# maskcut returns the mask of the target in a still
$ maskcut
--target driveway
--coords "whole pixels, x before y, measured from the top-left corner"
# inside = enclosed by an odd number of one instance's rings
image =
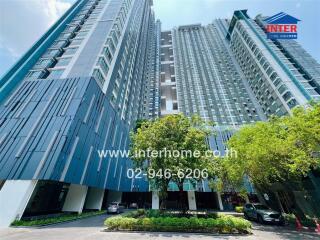
[[[65,223],[39,228],[6,228],[0,229],[0,239],[3,240],[58,240],[110,240],[108,239],[117,240],[139,240],[143,239],[166,240],[175,239],[194,240],[231,239],[229,240],[238,239],[270,239],[274,240],[281,239],[319,239],[320,235],[312,232],[298,232],[284,227],[274,226],[269,226],[254,224],[253,234],[245,236],[233,235],[208,235],[200,234],[178,233],[138,233],[102,232],[104,219],[111,215],[102,215],[71,222]]]

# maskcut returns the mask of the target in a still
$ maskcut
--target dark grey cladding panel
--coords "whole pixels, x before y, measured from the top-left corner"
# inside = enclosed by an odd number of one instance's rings
[[[46,162],[50,162],[58,143],[65,141],[68,129],[75,116],[75,110],[79,107],[86,88],[89,82],[89,78],[72,78],[74,79],[25,81],[15,92],[7,102],[0,106],[0,179],[25,179],[38,178],[41,171],[45,171]]]
[[[121,120],[93,78],[70,78],[66,79],[40,80],[32,82],[24,82],[8,102],[0,107],[0,179],[41,179],[54,180],[116,190],[131,191],[131,180],[126,177],[127,169],[133,165],[126,157],[100,158],[97,151],[105,149],[109,150],[128,149],[129,143],[129,128],[126,123]],[[145,181],[140,181],[139,186],[140,191],[148,191],[148,186]]]

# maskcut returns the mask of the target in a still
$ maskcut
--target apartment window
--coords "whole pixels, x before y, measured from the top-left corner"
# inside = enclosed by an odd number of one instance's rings
[[[266,62],[263,66],[264,70],[268,70],[267,69],[270,65]]]
[[[76,36],[78,37],[82,37],[87,35],[88,31],[81,31],[79,32],[78,32]]]
[[[67,41],[57,41],[53,42],[54,43],[50,46],[53,47],[60,48],[66,46],[67,45]]]
[[[114,26],[114,30],[116,31],[118,38],[121,34],[121,32],[119,27],[118,24],[115,24]]]
[[[55,65],[58,66],[67,66],[71,60],[71,57],[67,58],[61,58],[59,59],[57,64]]]
[[[290,99],[292,96],[292,95],[289,91],[287,92],[283,95],[283,99],[286,101]]]
[[[65,33],[61,35],[62,40],[63,39],[67,39],[72,37],[73,35],[73,33]]]
[[[114,45],[111,39],[109,38],[107,41],[107,43],[109,46],[113,54],[115,51],[116,50]]]
[[[44,76],[44,72],[42,71],[29,71],[26,76],[26,78],[42,78]]]
[[[100,57],[98,61],[98,63],[102,70],[105,75],[107,75],[109,68],[103,57]]]
[[[274,84],[276,87],[281,83],[281,79],[280,78],[276,78],[275,82],[274,80]]]
[[[266,72],[268,76],[272,73],[273,70],[270,66],[269,68]]]
[[[288,106],[291,108],[295,107],[297,105],[297,101],[295,99],[291,99],[288,103]]]
[[[72,40],[72,41],[70,45],[71,46],[76,45],[80,45],[82,41],[82,39],[76,39]]]
[[[64,70],[65,69],[59,69],[55,70],[52,70],[49,75],[50,78],[59,78],[62,74]]]
[[[41,67],[44,68],[50,66],[48,65],[52,65],[49,63],[52,63],[52,60],[50,59],[39,59],[37,63],[36,63],[34,67],[37,68]]]
[[[280,94],[284,93],[284,92],[286,89],[285,85],[281,85],[278,90]]]
[[[270,78],[273,82],[277,76],[278,75],[274,72],[270,77]]]
[[[47,56],[54,57],[58,57],[56,56],[60,55],[60,50],[54,49],[48,49],[44,55]]]
[[[120,24],[121,28],[123,28],[124,24],[123,19],[121,17],[117,17],[116,19],[119,24]]]
[[[108,47],[106,47],[103,49],[103,53],[107,59],[109,63],[112,61],[112,56]]]
[[[79,48],[67,48],[66,50],[65,48],[65,53],[63,54],[67,55],[71,55],[74,54],[77,50]]]
[[[115,93],[112,93],[111,99],[111,103],[114,104],[116,103],[116,98]]]
[[[260,61],[260,64],[263,65],[266,61],[264,57],[262,57]]]
[[[97,81],[102,84],[103,84],[105,80],[99,69],[95,69],[93,73],[93,75],[96,80]]]
[[[115,31],[112,31],[111,35],[113,40],[116,45],[118,44],[118,37],[116,35]]]

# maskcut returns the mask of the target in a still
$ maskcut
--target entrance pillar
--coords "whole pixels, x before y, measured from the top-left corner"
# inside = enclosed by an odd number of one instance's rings
[[[86,197],[88,188],[87,186],[79,185],[75,184],[71,184],[68,191],[63,207],[62,211],[67,212],[73,212],[82,213]]]
[[[196,201],[195,195],[195,191],[189,191],[187,192],[188,198],[189,210],[197,210]]]
[[[35,188],[38,180],[6,180],[0,191],[0,227],[8,227],[15,220],[20,220],[25,210]]]
[[[153,191],[152,194],[152,209],[159,209],[159,193],[157,191]]]

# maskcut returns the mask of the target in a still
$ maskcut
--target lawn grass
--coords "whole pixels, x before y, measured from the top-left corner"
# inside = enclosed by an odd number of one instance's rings
[[[58,216],[45,218],[32,220],[16,220],[13,222],[12,222],[11,226],[40,226],[52,224],[65,222],[68,221],[76,220],[88,217],[100,215],[106,213],[105,209],[104,211],[99,211],[89,212],[78,214],[77,213],[71,214],[66,214]]]
[[[148,231],[171,232],[186,232],[209,233],[250,233],[252,226],[250,222],[242,218],[221,214],[191,214],[183,215],[178,212],[168,212],[166,211],[162,212],[154,210],[139,210],[131,212],[122,215],[108,218],[105,221],[105,225],[108,230],[119,231],[123,230],[128,231]]]

